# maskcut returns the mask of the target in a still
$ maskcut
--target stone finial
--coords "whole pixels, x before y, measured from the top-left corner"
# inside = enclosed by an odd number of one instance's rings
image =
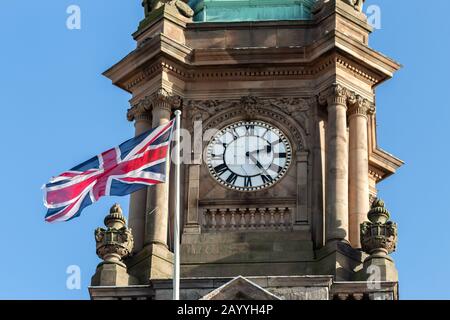
[[[145,18],[149,17],[151,13],[165,6],[166,5],[171,7],[175,9],[181,15],[187,18],[191,18],[194,16],[194,12],[186,2],[188,0],[143,0],[142,5],[145,11]]]
[[[114,204],[111,208],[109,214],[105,217],[104,222],[105,226],[109,227],[110,228],[120,229],[125,226],[126,222],[126,221],[121,208],[119,204]]]
[[[361,224],[361,243],[363,251],[372,256],[386,256],[396,250],[397,238],[397,224],[390,221],[388,221],[390,217],[389,211],[385,207],[384,202],[380,199],[376,199],[373,203],[368,215],[369,222],[365,222]]]
[[[126,221],[119,204],[115,204],[110,210],[110,213],[105,217],[104,222],[107,229],[99,228],[95,229],[96,251],[97,255],[105,262],[102,263],[113,263],[125,266],[121,261],[128,256],[129,256],[132,251],[134,243],[131,231],[126,225]]]
[[[352,6],[356,10],[360,12],[362,12],[363,6],[365,0],[344,0],[344,2]]]
[[[334,0],[337,6],[339,2],[344,3],[354,8],[354,10],[358,12],[362,12],[363,11],[363,7],[365,0]],[[318,0],[313,8],[313,13],[316,13],[321,11],[326,4],[330,2],[330,0]]]

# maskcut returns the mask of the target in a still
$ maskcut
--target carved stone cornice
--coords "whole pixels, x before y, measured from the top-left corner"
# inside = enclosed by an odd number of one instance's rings
[[[180,96],[171,94],[165,89],[162,88],[150,95],[145,97],[139,101],[128,110],[127,114],[127,118],[129,121],[133,121],[142,119],[142,117],[151,119],[151,112],[155,109],[161,109],[166,110],[170,112],[173,109],[180,108],[182,104],[182,99]]]
[[[375,107],[373,103],[359,95],[353,93],[349,96],[348,101],[348,116],[351,117],[356,115],[367,116],[371,115],[375,113]]]
[[[377,84],[381,81],[376,74],[365,68],[339,55],[333,55],[311,66],[300,65],[296,67],[284,68],[272,68],[268,70],[257,68],[246,67],[245,70],[235,67],[213,72],[205,71],[201,69],[195,69],[189,70],[177,64],[170,61],[158,61],[144,69],[128,81],[124,87],[127,91],[131,91],[137,86],[144,81],[163,71],[170,73],[185,81],[217,79],[232,81],[238,79],[255,79],[296,77],[300,76],[305,77],[311,77],[319,74],[331,66],[338,66],[344,70],[351,73],[356,77],[368,83],[372,86]]]
[[[369,175],[373,180],[377,182],[377,183],[383,179],[383,175],[379,170],[371,168],[369,168]]]

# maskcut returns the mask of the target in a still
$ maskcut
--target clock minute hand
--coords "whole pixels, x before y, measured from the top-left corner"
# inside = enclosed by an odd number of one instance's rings
[[[252,153],[248,152],[248,157],[254,162],[255,162],[256,165],[261,171],[267,175],[268,175],[267,171],[264,168],[260,163],[258,160],[258,159],[255,158]]]

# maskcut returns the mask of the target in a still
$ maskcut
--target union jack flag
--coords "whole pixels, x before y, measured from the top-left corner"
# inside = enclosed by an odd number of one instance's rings
[[[48,210],[45,220],[50,223],[70,220],[79,216],[84,208],[99,200],[103,196],[125,196],[148,186],[165,182],[166,176],[166,166],[175,119],[168,123],[153,129],[123,143],[117,147],[104,152],[50,180],[44,187],[45,192],[44,203]]]

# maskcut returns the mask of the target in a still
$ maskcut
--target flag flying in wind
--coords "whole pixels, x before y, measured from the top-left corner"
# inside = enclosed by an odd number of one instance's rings
[[[175,119],[168,123],[153,129],[123,143],[117,147],[109,150],[51,179],[49,183],[44,186],[45,194],[44,203],[48,210],[45,219],[48,223],[54,222],[67,221],[79,216],[84,208],[99,200],[103,196],[124,196],[148,186],[165,182],[166,176],[166,166]]]

